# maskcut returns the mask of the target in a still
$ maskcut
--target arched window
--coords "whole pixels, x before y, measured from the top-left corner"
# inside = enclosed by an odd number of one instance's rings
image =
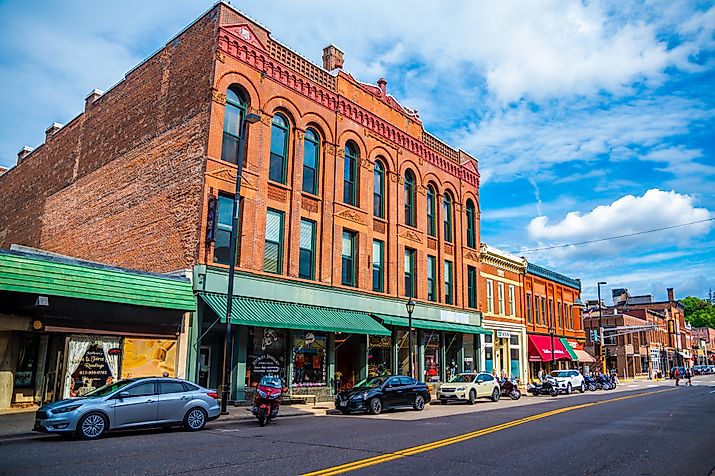
[[[276,114],[272,120],[270,154],[269,177],[270,180],[284,184],[286,183],[287,171],[288,140],[289,134],[289,121],[281,114]]]
[[[430,183],[427,188],[426,208],[427,212],[427,231],[429,236],[435,237],[437,232],[436,221],[436,193],[434,188]]]
[[[312,129],[308,129],[305,133],[304,140],[303,178],[303,183],[302,188],[305,193],[318,194],[319,180],[320,146],[320,138],[316,131]]]
[[[357,172],[358,150],[354,143],[350,142],[347,142],[344,150],[345,154],[344,161],[344,203],[352,205],[358,205],[357,195],[358,186],[357,179]]]
[[[466,210],[467,232],[467,246],[471,248],[476,248],[476,221],[475,223],[476,212],[474,202],[469,198],[466,203]]]
[[[404,181],[405,203],[405,223],[409,226],[415,226],[415,177],[412,171],[408,169],[405,173]]]
[[[247,107],[247,102],[243,93],[235,86],[231,86],[227,89],[226,96],[226,102],[224,116],[224,123],[221,155],[221,159],[234,164],[238,163],[239,146],[241,138],[241,125],[242,119],[245,115]]]
[[[450,193],[445,193],[443,200],[444,230],[444,238],[445,242],[451,243],[453,241],[452,234],[452,199]]]
[[[381,160],[375,160],[374,173],[374,188],[373,211],[375,217],[384,218],[384,214],[385,176],[385,168]]]

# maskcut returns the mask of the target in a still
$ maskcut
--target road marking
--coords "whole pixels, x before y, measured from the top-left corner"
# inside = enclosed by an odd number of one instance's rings
[[[419,454],[428,451],[468,440],[544,418],[575,410],[612,402],[625,400],[638,397],[656,394],[675,390],[672,388],[618,397],[611,399],[575,405],[541,413],[509,422],[456,436],[393,452],[384,454],[321,470],[304,474],[303,476],[325,476],[341,474],[405,457]]]

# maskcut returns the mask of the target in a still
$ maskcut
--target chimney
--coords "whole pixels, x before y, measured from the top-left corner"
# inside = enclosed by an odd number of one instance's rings
[[[343,52],[333,45],[329,45],[323,49],[323,54],[322,58],[323,62],[323,68],[331,72],[337,69],[342,69],[344,62],[344,56]]]
[[[675,301],[674,296],[674,288],[667,288],[668,301],[670,302],[674,302]]]
[[[51,137],[53,137],[63,126],[62,124],[55,122],[54,122],[47,128],[45,132],[46,134],[45,143],[47,143]]]
[[[34,149],[33,148],[28,146],[24,146],[17,154],[17,164],[20,164],[22,160],[23,160],[32,153]]]
[[[104,94],[104,91],[102,91],[98,89],[93,89],[85,99],[85,111],[87,111],[96,100]]]
[[[384,78],[380,78],[377,82],[377,84],[381,90],[383,95],[386,95],[386,88],[387,82]]]

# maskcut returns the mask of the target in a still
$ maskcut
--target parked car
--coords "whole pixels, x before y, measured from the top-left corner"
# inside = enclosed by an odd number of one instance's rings
[[[487,373],[482,372],[480,373],[461,373],[454,376],[449,382],[442,385],[437,392],[437,397],[442,404],[446,404],[450,401],[465,401],[473,405],[477,398],[488,398],[495,402],[499,400],[501,395],[500,382],[491,375]]]
[[[190,432],[203,429],[206,423],[219,417],[220,409],[216,392],[183,380],[171,378],[134,378],[121,380],[97,389],[81,397],[62,400],[42,406],[36,413],[33,431],[77,436],[83,439],[98,439],[107,431],[131,429],[143,427],[174,426],[180,425]]]
[[[582,393],[584,393],[586,389],[586,385],[583,377],[579,371],[575,370],[560,370],[558,371],[552,371],[551,375],[556,382],[556,385],[560,392],[568,394],[571,394],[573,390],[577,389]]]
[[[386,409],[402,407],[411,407],[415,410],[422,411],[431,398],[427,385],[408,376],[395,375],[393,376],[375,377],[363,380],[353,387],[337,394],[335,398],[335,408],[345,414],[353,412],[367,412],[377,415]]]

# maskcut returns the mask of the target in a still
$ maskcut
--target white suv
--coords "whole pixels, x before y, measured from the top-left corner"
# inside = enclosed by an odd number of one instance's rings
[[[559,370],[557,371],[552,371],[551,376],[556,380],[559,391],[569,394],[574,390],[578,389],[583,394],[586,388],[583,377],[578,370]]]

